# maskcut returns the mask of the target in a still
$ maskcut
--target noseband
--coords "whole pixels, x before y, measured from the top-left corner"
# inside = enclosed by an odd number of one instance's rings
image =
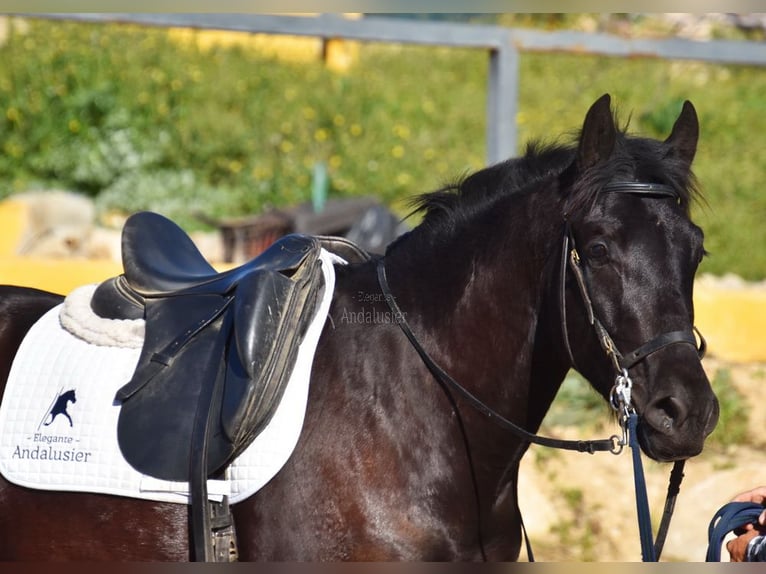
[[[561,282],[560,297],[562,336],[567,353],[572,365],[576,369],[576,364],[571,347],[567,325],[566,298],[567,268],[574,277],[585,308],[589,323],[595,330],[601,347],[614,366],[617,376],[610,397],[610,402],[615,410],[629,412],[632,408],[630,397],[631,382],[628,371],[652,354],[672,344],[684,343],[694,346],[700,359],[704,357],[706,350],[706,341],[698,329],[673,331],[660,334],[628,353],[621,353],[601,321],[595,315],[588,285],[582,270],[581,262],[571,227],[567,220],[564,231],[561,264]],[[650,198],[679,200],[679,195],[672,187],[662,184],[627,181],[617,181],[604,187],[602,192],[627,194]],[[698,346],[696,334],[700,341]]]

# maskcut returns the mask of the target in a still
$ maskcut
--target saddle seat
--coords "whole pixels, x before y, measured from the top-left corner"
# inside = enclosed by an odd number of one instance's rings
[[[192,293],[225,294],[235,287],[240,279],[253,271],[266,269],[286,271],[315,247],[316,243],[350,263],[364,262],[371,258],[369,254],[347,239],[338,237],[292,234],[282,237],[255,258],[238,267],[219,273],[199,251],[189,236],[177,224],[154,212],[139,212],[128,218],[122,232],[122,256],[124,273],[103,282],[98,286],[91,302],[92,309],[99,317],[115,319],[143,319],[145,299]]]

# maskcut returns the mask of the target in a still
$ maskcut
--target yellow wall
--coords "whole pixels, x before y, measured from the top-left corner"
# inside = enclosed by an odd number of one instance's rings
[[[5,200],[0,202],[0,256],[6,256],[15,254],[18,243],[25,230],[27,218],[27,206],[21,202],[10,200]]]
[[[81,260],[49,259],[2,255],[0,259],[0,283],[34,287],[65,295],[76,287],[86,284],[99,282],[107,278],[120,274],[122,270],[120,262],[109,260]]]
[[[746,285],[731,287],[726,287],[702,280],[696,283],[694,296],[696,324],[707,340],[710,354],[719,358],[737,362],[766,362],[766,288]]]

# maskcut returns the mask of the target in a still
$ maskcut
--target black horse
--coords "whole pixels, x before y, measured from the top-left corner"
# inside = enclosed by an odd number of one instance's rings
[[[693,278],[704,253],[702,232],[688,217],[696,190],[690,167],[696,150],[699,124],[693,106],[687,102],[665,142],[633,136],[616,127],[607,94],[591,106],[575,145],[530,145],[523,156],[478,171],[456,185],[421,197],[417,204],[423,223],[390,245],[383,259],[338,267],[336,293],[315,359],[304,428],[295,452],[282,471],[257,494],[233,507],[242,560],[516,560],[521,542],[517,489],[519,463],[529,444],[453,390],[438,383],[400,328],[403,317],[428,355],[466,389],[504,418],[536,432],[569,368],[575,366],[608,401],[618,373],[628,373],[633,382],[631,403],[640,417],[638,436],[645,454],[661,462],[697,456],[716,423],[719,409],[693,342]],[[188,560],[188,508],[93,494],[37,492],[0,480],[0,559]],[[34,290],[5,287],[0,292],[0,376],[4,378],[24,331],[60,298]],[[379,265],[383,266],[392,297],[383,296]]]

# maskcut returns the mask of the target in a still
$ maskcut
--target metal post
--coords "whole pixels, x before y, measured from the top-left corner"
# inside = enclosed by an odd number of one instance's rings
[[[498,48],[490,50],[487,104],[487,124],[486,128],[487,146],[486,154],[488,163],[497,163],[515,155],[517,144],[517,129],[516,118],[518,110],[519,55],[509,36]]]

